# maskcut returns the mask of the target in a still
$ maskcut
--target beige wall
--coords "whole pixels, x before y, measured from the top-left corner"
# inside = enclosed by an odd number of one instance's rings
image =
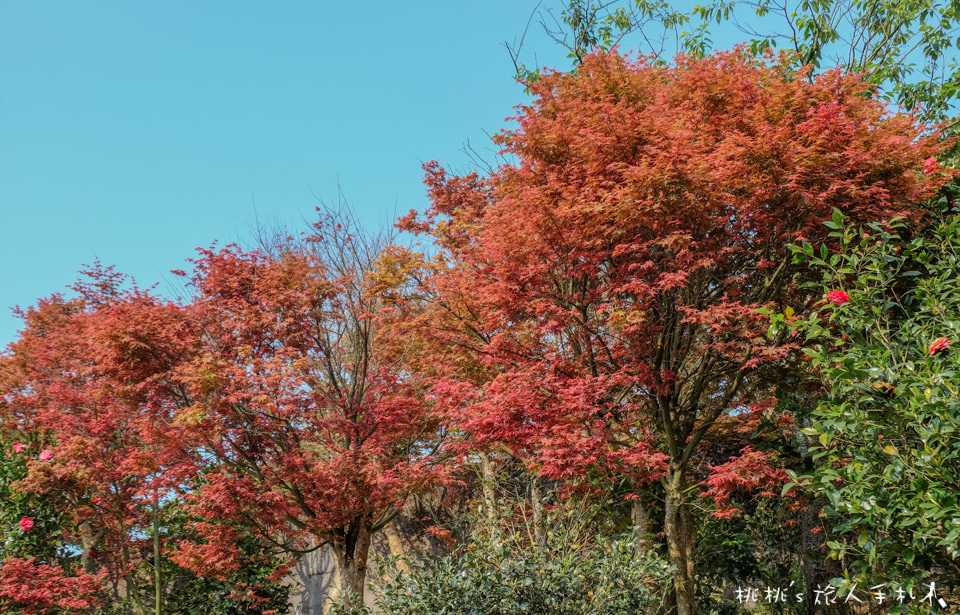
[[[286,581],[295,586],[291,596],[291,607],[290,614],[295,614],[297,605],[302,606],[301,615],[326,615],[325,607],[329,599],[337,596],[337,574],[335,558],[329,547],[325,547],[304,556],[292,570]],[[389,555],[389,548],[383,536],[379,534],[374,537],[369,558],[367,582],[377,580],[375,558],[379,555]],[[367,588],[364,595],[366,605],[372,605],[376,596]]]

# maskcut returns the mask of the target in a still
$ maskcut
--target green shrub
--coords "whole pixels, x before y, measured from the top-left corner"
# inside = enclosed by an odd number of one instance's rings
[[[542,544],[530,544],[519,535],[505,536],[495,532],[492,536],[478,538],[466,547],[436,561],[429,568],[417,568],[409,574],[401,575],[381,588],[377,606],[381,612],[392,615],[639,615],[663,612],[663,599],[668,593],[669,567],[655,552],[638,550],[636,533],[630,532],[608,537],[598,536],[580,543],[579,536],[562,530],[546,532]],[[389,567],[390,561],[381,561],[381,568]],[[345,615],[351,611],[344,609],[333,613]]]
[[[954,187],[938,203],[941,212],[931,229],[907,238],[911,230],[896,221],[856,229],[847,227],[839,211],[828,224],[839,248],[832,254],[805,244],[797,256],[823,271],[823,290],[837,293],[804,322],[791,323],[781,315],[773,315],[774,329],[795,327],[816,344],[806,350],[812,367],[831,385],[831,393],[811,412],[811,425],[802,431],[816,442],[810,449],[817,468],[812,474],[794,475],[787,489],[797,486],[828,501],[821,515],[831,522],[827,537],[830,556],[841,561],[848,578],[833,579],[838,588],[893,582],[925,595],[928,581],[936,581],[938,589],[959,582],[960,506],[957,487],[960,476],[960,216],[956,215]]]

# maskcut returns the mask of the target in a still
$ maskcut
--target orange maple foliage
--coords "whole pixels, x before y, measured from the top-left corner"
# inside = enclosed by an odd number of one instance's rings
[[[297,556],[329,544],[336,558],[343,586],[362,594],[370,536],[395,517],[408,495],[445,481],[445,470],[435,457],[432,441],[438,422],[416,385],[379,351],[377,315],[380,299],[368,287],[373,261],[361,256],[361,240],[332,223],[316,225],[316,233],[296,249],[286,249],[270,257],[262,251],[245,252],[236,247],[202,251],[190,283],[195,293],[190,318],[202,332],[202,348],[193,362],[179,373],[192,404],[179,414],[178,423],[214,462],[198,490],[186,497],[191,510],[207,520],[193,525],[207,541],[201,544],[181,543],[176,559],[180,564],[202,572],[226,575],[236,566],[239,556],[230,523],[257,529],[260,537],[278,550]]]
[[[794,284],[788,242],[826,239],[825,221],[835,207],[857,222],[918,216],[920,203],[945,181],[945,173],[924,174],[923,161],[945,147],[910,115],[891,113],[857,77],[833,71],[808,79],[808,71],[790,73],[786,56],[755,59],[741,48],[700,59],[679,56],[673,66],[658,66],[612,52],[589,55],[574,74],[552,73],[530,86],[536,101],[519,109],[518,126],[495,137],[510,161],[486,176],[450,177],[435,161],[424,166],[432,205],[422,217],[413,212],[398,223],[402,229],[431,236],[439,252],[431,259],[398,250],[386,257],[396,280],[406,271],[416,280],[415,306],[398,305],[395,330],[420,341],[408,343],[426,356],[410,363],[434,373],[433,398],[478,447],[505,446],[555,480],[574,480],[590,471],[631,477],[636,485],[659,480],[665,492],[665,528],[681,613],[692,613],[695,533],[689,501],[691,466],[718,424],[754,419],[754,410],[730,417],[731,409],[769,406],[760,368],[786,358],[798,345],[766,336],[768,321],[756,308],[801,306],[807,297]],[[717,494],[730,481],[713,481]],[[740,460],[766,461],[747,452]]]

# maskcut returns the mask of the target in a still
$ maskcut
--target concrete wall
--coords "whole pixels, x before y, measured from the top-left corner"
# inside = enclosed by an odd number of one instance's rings
[[[335,558],[329,545],[304,556],[292,570],[286,581],[294,586],[294,590],[291,594],[291,614],[297,613],[296,606],[300,606],[302,615],[326,615],[329,601],[337,596],[338,591],[337,568]],[[375,559],[378,555],[389,556],[389,548],[382,535],[375,535],[371,548],[368,563],[367,582],[377,582]],[[376,596],[367,588],[364,595],[365,604],[372,606]]]
[[[301,615],[327,615],[328,604],[338,593],[337,568],[335,558],[329,547],[325,547],[304,556],[292,570],[286,581],[295,587],[291,595],[291,615],[296,613],[296,606],[301,606]],[[409,558],[414,562],[434,559],[444,554],[447,550],[440,542],[428,536],[424,530],[429,525],[442,524],[449,519],[439,517],[442,498],[435,496],[431,498],[411,498],[394,522],[404,550]],[[367,584],[379,585],[382,581],[378,576],[376,558],[380,556],[389,556],[391,552],[385,533],[381,531],[373,535],[367,569]],[[364,598],[366,605],[373,606],[376,596],[366,587]]]

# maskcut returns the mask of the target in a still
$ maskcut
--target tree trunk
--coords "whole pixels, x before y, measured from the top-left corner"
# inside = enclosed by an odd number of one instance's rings
[[[543,495],[541,485],[541,478],[534,472],[531,476],[531,484],[530,482],[533,529],[534,539],[537,544],[543,546],[545,535],[543,525]]]
[[[157,490],[155,488],[153,506],[153,544],[154,566],[155,596],[155,606],[154,611],[155,615],[162,615],[162,583],[160,553],[160,537],[159,532],[160,528],[159,519],[159,498]]]
[[[411,570],[401,538],[397,529],[396,520],[395,518],[384,526],[384,531],[387,538],[388,544],[392,555],[396,557],[396,567],[398,572],[402,574],[408,574]]]
[[[647,508],[647,498],[642,490],[638,490],[637,494],[637,499],[633,500],[631,512],[631,517],[634,528],[638,538],[638,550],[652,550],[654,546],[651,536],[653,534],[651,522]]]
[[[666,477],[665,517],[664,524],[670,564],[675,567],[674,576],[674,587],[676,598],[676,615],[695,615],[695,573],[693,555],[695,551],[695,541],[696,537],[689,506],[684,494],[685,486],[684,477],[680,471],[671,470]]]
[[[696,529],[694,522],[690,504],[685,497],[681,501],[680,510],[681,531],[684,539],[685,557],[687,569],[687,578],[690,582],[688,587],[688,591],[690,595],[691,605],[694,605],[696,587],[695,582],[696,578],[695,573],[695,557],[697,540]]]
[[[800,546],[801,568],[806,588],[805,602],[807,614],[812,615],[823,612],[823,605],[816,605],[815,590],[826,586],[831,578],[840,575],[838,566],[836,571],[831,571],[825,558],[825,545],[822,533],[814,533],[815,529],[823,529],[819,519],[819,511],[828,503],[824,499],[818,498],[808,502],[801,514],[801,542]],[[806,417],[795,432],[799,451],[805,456],[808,452],[808,437],[802,433],[801,428],[813,426],[813,421]],[[832,605],[827,608],[832,610]]]
[[[128,572],[122,577],[124,581],[124,597],[129,597],[133,602],[134,609],[138,615],[146,615],[146,609],[143,604],[141,599],[141,595],[134,576]],[[124,541],[121,547],[121,552],[123,567],[129,570],[129,565],[131,560],[127,543]],[[119,519],[120,536],[126,536],[126,531],[124,527],[122,515]]]
[[[85,572],[89,574],[95,574],[98,570],[92,554],[94,549],[102,537],[103,532],[95,534],[92,529],[90,521],[86,520],[79,525],[79,530],[81,542],[81,564]]]
[[[495,493],[496,485],[496,478],[494,469],[487,453],[481,453],[482,473],[482,487],[485,511],[487,519],[492,529],[496,521],[496,497]]]
[[[349,591],[353,593],[358,605],[363,605],[363,598],[368,555],[371,542],[370,526],[366,519],[356,519],[347,529],[344,539],[333,543],[333,550],[338,568],[339,588],[341,592]]]

